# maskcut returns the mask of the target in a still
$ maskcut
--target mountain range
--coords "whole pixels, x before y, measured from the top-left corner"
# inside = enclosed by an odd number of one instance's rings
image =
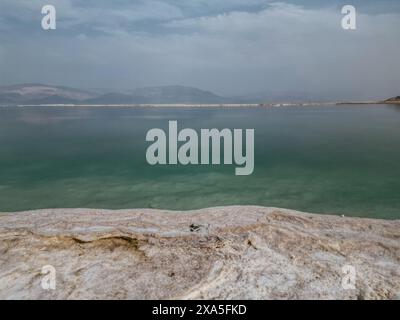
[[[233,103],[252,104],[274,103],[281,102],[295,103],[337,101],[342,99],[336,97],[341,95],[326,96],[322,94],[318,95],[302,92],[276,92],[266,90],[262,92],[228,97],[221,96],[210,91],[202,90],[194,87],[184,86],[162,86],[138,88],[136,89],[116,92],[108,89],[93,89],[83,90],[70,87],[49,85],[37,83],[27,83],[5,86],[0,86],[0,105],[44,105],[67,104],[85,105],[136,104],[225,104]],[[400,100],[399,96],[384,101],[390,103],[398,104]]]
[[[112,92],[104,93],[104,90],[82,90],[68,87],[47,85],[34,83],[27,83],[0,87],[0,104],[5,105],[22,105],[59,104],[146,104],[177,103],[187,104],[194,103],[228,103],[231,99],[220,96],[211,92],[192,87],[182,86],[170,86],[148,87],[136,89],[124,92]]]

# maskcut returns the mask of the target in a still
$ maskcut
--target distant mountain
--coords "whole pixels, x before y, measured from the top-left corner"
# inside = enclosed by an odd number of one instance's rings
[[[145,103],[143,102],[145,101],[141,100],[141,97],[135,97],[131,95],[120,93],[107,93],[94,98],[85,100],[84,103],[87,104],[135,104]]]
[[[184,86],[159,86],[157,87],[148,87],[136,89],[131,92],[135,97],[141,97],[145,100],[149,101],[149,103],[217,103],[224,103],[227,99],[213,93],[209,91],[201,90],[197,88]]]
[[[393,103],[400,103],[400,96],[396,96],[396,97],[391,98],[384,101],[384,102]]]
[[[46,85],[42,84],[29,83],[27,84],[22,84],[0,87],[0,104],[50,104],[77,103],[95,97],[93,93],[86,91],[67,87]]]
[[[113,92],[104,88],[87,90],[82,90],[68,87],[31,83],[0,87],[0,105],[16,105],[23,104],[27,105],[56,104],[87,104],[89,105],[100,104],[205,104],[242,103],[257,103],[255,104],[286,102],[290,103],[303,102],[313,102],[336,101],[335,96],[339,96],[333,94],[332,97],[304,92],[280,92],[267,90],[257,93],[245,95],[229,97],[223,97],[209,91],[199,89],[194,87],[182,86],[167,86],[147,87],[130,90],[123,92]],[[400,103],[400,97],[398,96],[381,102],[396,104]]]
[[[193,103],[225,103],[230,101],[228,99],[217,95],[211,92],[192,87],[180,86],[169,86],[149,87],[136,89],[123,93],[108,92],[104,94],[105,90],[90,91],[86,91],[67,87],[53,86],[41,84],[20,84],[18,85],[0,87],[0,104],[10,104],[14,105],[19,104],[35,105],[44,104],[151,104],[174,103],[190,104]]]
[[[95,98],[84,101],[89,104],[152,104],[175,103],[189,104],[196,103],[223,103],[228,100],[209,91],[201,90],[197,88],[182,86],[160,86],[158,87],[150,87],[135,89],[126,93],[110,93],[99,96]]]
[[[86,100],[78,100],[58,95],[50,95],[52,96],[48,96],[41,98],[28,100],[24,101],[23,105],[24,104],[31,105],[39,105],[60,104],[77,104],[81,103]]]

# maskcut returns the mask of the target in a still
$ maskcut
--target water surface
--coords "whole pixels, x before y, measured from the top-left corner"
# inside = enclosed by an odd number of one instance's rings
[[[296,107],[263,109],[173,108],[74,108],[60,107],[0,108],[0,211],[17,211],[30,209],[75,207],[120,209],[132,208],[192,209],[223,205],[256,205],[282,207],[317,213],[327,213],[384,218],[400,218],[400,107],[387,105],[350,106]],[[150,166],[146,163],[145,152],[148,145],[145,141],[146,131],[158,127],[167,130],[169,120],[177,120],[179,128],[255,128],[255,170],[252,176],[234,176],[234,166]]]

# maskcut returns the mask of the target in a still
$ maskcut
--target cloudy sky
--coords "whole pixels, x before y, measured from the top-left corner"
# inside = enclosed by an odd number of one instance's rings
[[[349,0],[345,1],[289,0],[280,2],[264,0],[79,0],[0,0],[0,85],[31,82],[36,82],[86,88],[109,88],[115,90],[125,90],[140,87],[172,84],[194,86],[225,95],[236,95],[261,92],[309,92],[314,94],[340,97],[381,98],[400,94],[400,0]],[[41,7],[47,4],[55,5],[57,12],[57,30],[44,32],[41,27]],[[351,31],[341,29],[341,6],[352,3],[357,9],[357,30]]]

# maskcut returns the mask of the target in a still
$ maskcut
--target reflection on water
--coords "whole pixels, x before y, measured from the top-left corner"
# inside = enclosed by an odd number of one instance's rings
[[[400,112],[400,104],[393,104],[389,105],[385,105],[390,107],[393,108],[394,111],[396,111]]]
[[[39,208],[74,207],[109,208],[138,208],[190,209],[222,205],[248,204],[291,208],[305,211],[389,218],[400,217],[400,124],[399,106],[351,106],[237,109],[197,108],[193,109],[97,108],[69,108],[51,107],[29,108],[0,108],[0,211],[15,211]],[[232,166],[148,166],[145,157],[145,135],[149,129],[159,127],[167,130],[169,120],[178,120],[179,128],[255,128],[255,170],[252,176],[235,176]]]

